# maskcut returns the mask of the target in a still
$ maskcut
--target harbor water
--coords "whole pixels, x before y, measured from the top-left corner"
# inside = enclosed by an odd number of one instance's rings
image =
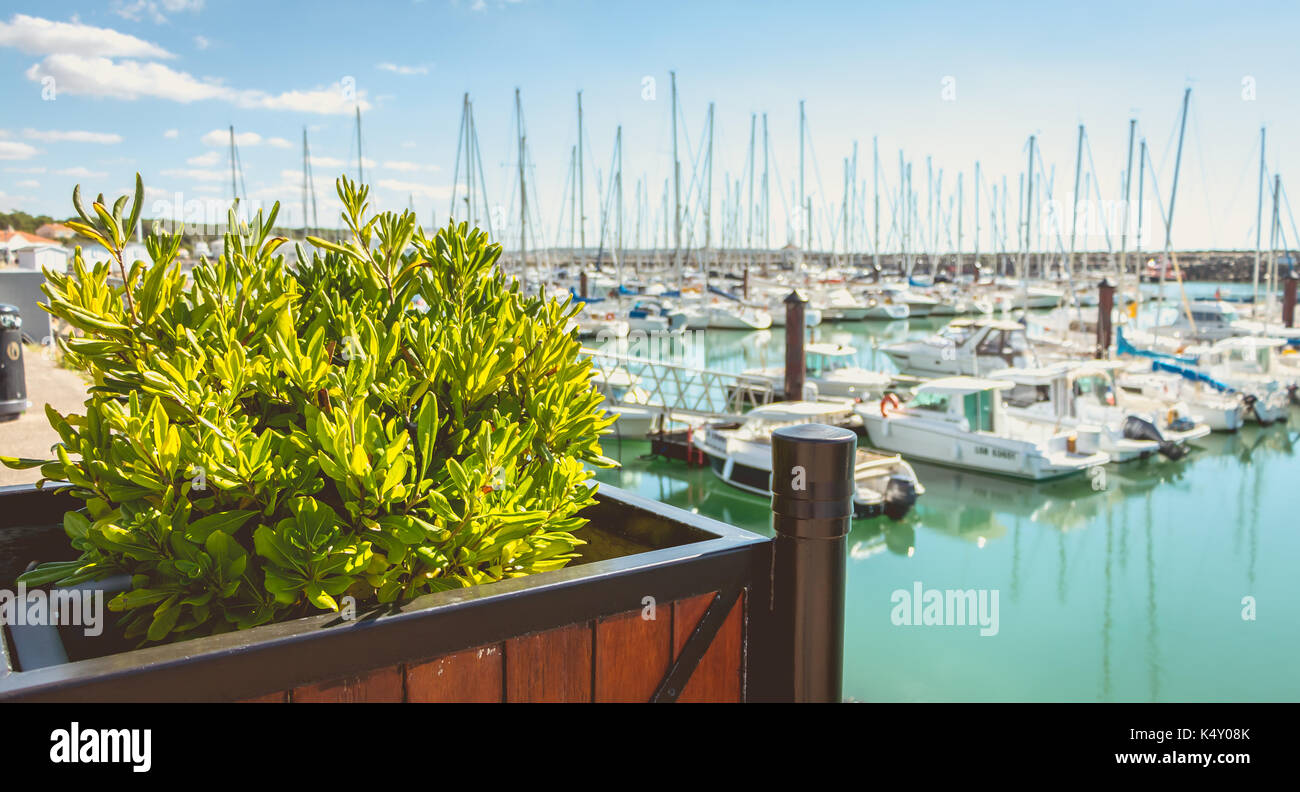
[[[1213,434],[1194,443],[1193,453],[1177,463],[1160,457],[1102,468],[1100,473],[1040,485],[926,464],[913,463],[926,491],[905,520],[856,519],[849,538],[844,699],[858,701],[1300,701],[1300,519],[1300,435],[1294,410],[1291,425],[1249,426],[1237,434]],[[650,457],[647,440],[615,434],[605,441],[606,455],[621,461],[621,468],[598,471],[598,480],[770,536],[768,501],[721,483],[708,468]],[[783,329],[764,331],[693,331],[670,346],[673,362],[724,371],[782,365]],[[825,323],[810,332],[815,340],[851,344],[862,367],[893,371],[878,345],[933,334],[948,319],[930,318],[884,323]],[[996,621],[981,625],[898,625],[901,596],[919,591],[982,591]]]

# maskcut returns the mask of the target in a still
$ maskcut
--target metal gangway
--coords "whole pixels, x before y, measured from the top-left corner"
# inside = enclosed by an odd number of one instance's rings
[[[581,352],[592,359],[594,369],[598,370],[606,384],[601,388],[610,402],[632,405],[631,401],[616,400],[608,385],[615,382],[646,391],[645,402],[637,401],[634,406],[660,409],[664,418],[684,422],[697,422],[701,420],[741,420],[748,410],[780,400],[782,395],[768,378],[700,368],[602,350],[583,348]]]

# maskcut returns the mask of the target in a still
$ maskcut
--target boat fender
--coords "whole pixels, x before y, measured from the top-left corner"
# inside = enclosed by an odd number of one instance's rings
[[[914,483],[902,475],[893,475],[889,480],[886,486],[883,501],[883,512],[893,520],[899,520],[906,516],[918,498]]]
[[[888,418],[890,409],[896,411],[900,409],[901,403],[897,396],[891,392],[886,392],[882,398],[880,404],[880,410],[882,418]]]

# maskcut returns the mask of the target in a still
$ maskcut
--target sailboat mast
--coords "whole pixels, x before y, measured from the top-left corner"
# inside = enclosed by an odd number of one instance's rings
[[[879,234],[879,165],[878,142],[877,137],[873,136],[873,213],[874,217],[873,226],[873,266],[878,274],[880,271],[879,250],[881,241]]]
[[[518,169],[520,200],[520,251],[519,274],[522,292],[527,294],[527,276],[526,265],[527,243],[526,237],[527,219],[527,198],[525,161],[526,149],[520,89],[516,87],[515,95],[518,148]]]
[[[1171,254],[1172,246],[1171,236],[1178,182],[1180,173],[1181,157],[1183,147],[1186,121],[1191,88],[1185,88],[1180,125],[1179,134],[1171,192],[1169,211],[1166,219],[1165,256],[1160,268],[1160,304],[1162,309],[1164,304],[1164,292],[1165,270]],[[1191,324],[1194,328],[1194,319]]]
[[[307,130],[305,126],[303,128],[303,170],[302,193],[303,229],[304,238],[308,235],[309,231],[308,218],[308,159]]]
[[[1126,274],[1127,238],[1129,223],[1133,147],[1135,134],[1136,119],[1130,119],[1126,165],[1124,181],[1123,212],[1121,239],[1121,247],[1119,263],[1119,278],[1122,280]]]
[[[585,207],[584,184],[584,146],[582,100],[582,92],[578,90],[577,99],[578,137],[577,142],[577,167],[578,181],[577,185],[578,203],[579,243],[585,260]]]
[[[800,100],[799,105],[799,201],[797,210],[802,216],[805,211],[805,121],[804,100]],[[800,219],[804,219],[803,226],[803,237],[801,241],[804,250],[808,250],[810,246],[810,236],[811,228],[805,217]]]
[[[1084,125],[1079,124],[1077,134],[1076,163],[1071,211],[1071,231],[1069,257],[1067,263],[1067,271],[1072,281],[1075,263],[1078,207],[1084,132]]]
[[[1253,306],[1257,306],[1259,298],[1259,287],[1261,256],[1262,219],[1262,206],[1265,171],[1265,128],[1261,126],[1260,135],[1260,161],[1257,196],[1256,241],[1254,261],[1253,286]]]
[[[358,183],[364,183],[363,168],[363,164],[361,128],[361,118],[359,104],[355,109],[356,127],[358,155]]]
[[[235,136],[232,124],[229,128],[230,155],[231,171],[232,195],[232,201],[238,201],[238,192],[236,178],[236,159]]]

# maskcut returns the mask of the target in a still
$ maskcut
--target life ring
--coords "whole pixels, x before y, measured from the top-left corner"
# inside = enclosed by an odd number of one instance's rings
[[[880,411],[883,418],[888,418],[887,405],[890,405],[892,410],[898,410],[901,405],[897,396],[893,392],[883,394],[880,404]]]
[[[614,313],[612,312],[608,312],[604,315],[606,320],[610,320],[612,321],[615,317]]]

